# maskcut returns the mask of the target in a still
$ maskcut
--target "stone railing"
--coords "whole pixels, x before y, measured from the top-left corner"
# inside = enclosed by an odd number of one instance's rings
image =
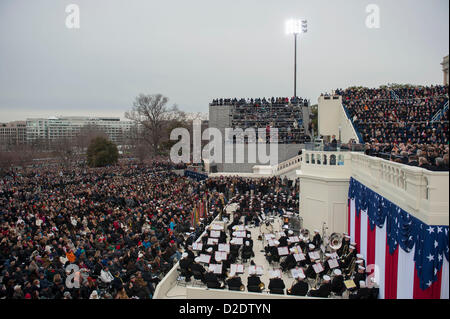
[[[449,172],[434,172],[420,168],[393,162],[359,153],[352,153],[351,158],[351,175],[359,181],[405,210],[428,224],[441,225],[448,225],[449,195]]]
[[[290,170],[297,168],[299,168],[301,165],[302,156],[300,155],[299,155],[292,158],[281,163],[280,163],[274,167],[273,172],[276,175],[278,175]]]

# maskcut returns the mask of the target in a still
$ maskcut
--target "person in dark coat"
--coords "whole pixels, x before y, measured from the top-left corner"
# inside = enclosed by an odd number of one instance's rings
[[[345,289],[344,280],[342,273],[343,272],[339,269],[334,269],[333,273],[335,275],[331,283],[331,291],[337,295],[340,297]]]
[[[231,278],[226,280],[226,282],[229,288],[240,289],[241,285],[242,287],[242,282],[241,278],[237,275],[236,275],[232,277]]]
[[[290,295],[302,296],[306,296],[308,292],[309,288],[309,287],[308,283],[304,281],[305,277],[305,275],[303,274],[299,274],[299,277],[297,277],[296,281],[293,285],[288,293]]]
[[[285,287],[285,285],[282,279],[278,277],[277,277],[270,279],[269,286],[269,290],[278,289],[284,289]]]
[[[330,294],[331,290],[331,285],[330,281],[331,279],[328,275],[324,275],[326,276],[323,276],[323,281],[319,289],[315,290],[311,290],[310,289],[309,294],[311,297],[315,297],[328,298]]]

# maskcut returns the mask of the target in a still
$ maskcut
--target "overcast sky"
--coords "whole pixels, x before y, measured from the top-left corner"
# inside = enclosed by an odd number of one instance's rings
[[[0,122],[25,119],[29,117],[59,115],[123,116],[139,93],[163,94],[185,111],[208,112],[208,102],[217,97],[252,97],[293,96],[293,36],[285,35],[285,21],[289,18],[308,18],[308,34],[301,35],[299,44],[298,95],[316,101],[321,92],[356,85],[373,87],[388,83],[441,84],[443,79],[440,63],[449,50],[449,0],[314,0],[230,0],[226,1],[206,0],[68,0],[0,0]],[[66,6],[73,3],[80,6],[80,29],[66,29]],[[380,7],[380,29],[366,28],[366,6],[372,3]]]

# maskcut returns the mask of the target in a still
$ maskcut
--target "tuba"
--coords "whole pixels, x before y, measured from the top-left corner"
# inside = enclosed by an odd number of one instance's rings
[[[329,246],[331,249],[336,251],[340,249],[342,245],[343,238],[342,234],[337,233],[333,233],[330,235],[329,242]]]
[[[309,240],[309,230],[307,229],[302,229],[300,235],[300,236],[304,241]]]

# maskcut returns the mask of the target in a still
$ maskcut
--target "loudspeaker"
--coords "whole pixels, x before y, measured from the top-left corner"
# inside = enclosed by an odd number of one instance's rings
[[[217,165],[211,165],[210,169],[211,173],[217,173],[218,172]]]

